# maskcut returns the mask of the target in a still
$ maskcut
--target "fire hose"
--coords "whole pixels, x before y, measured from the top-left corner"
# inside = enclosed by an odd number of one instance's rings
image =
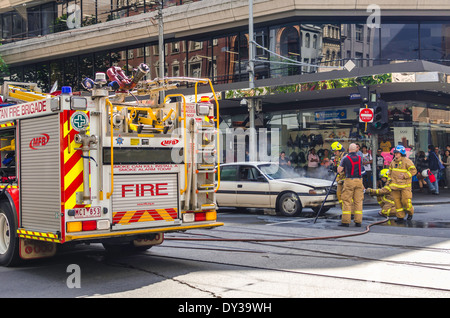
[[[370,231],[370,227],[387,222],[389,219],[388,217],[383,220],[378,221],[371,223],[367,225],[365,230],[361,232],[343,234],[341,235],[330,236],[312,237],[290,238],[268,239],[238,239],[216,238],[188,238],[174,237],[172,238],[166,237],[165,240],[195,241],[209,241],[232,242],[283,242],[304,241],[321,240],[342,238],[347,237],[357,236],[361,235],[366,234]]]

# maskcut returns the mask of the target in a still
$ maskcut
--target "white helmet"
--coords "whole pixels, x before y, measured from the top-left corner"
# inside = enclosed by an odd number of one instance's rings
[[[428,170],[426,169],[422,171],[422,176],[425,178],[429,177],[428,176]]]

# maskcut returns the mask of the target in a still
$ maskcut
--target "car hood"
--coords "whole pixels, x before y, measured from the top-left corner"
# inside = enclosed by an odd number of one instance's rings
[[[312,178],[298,177],[300,178],[284,179],[274,179],[274,181],[290,183],[302,185],[311,187],[316,188],[327,187],[331,186],[332,182],[328,180]]]

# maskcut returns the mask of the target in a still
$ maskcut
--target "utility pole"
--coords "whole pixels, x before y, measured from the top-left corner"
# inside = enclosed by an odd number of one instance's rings
[[[254,43],[253,15],[253,0],[249,0],[249,59],[248,63],[249,83],[249,88],[253,91],[255,87],[254,80],[254,60],[255,56]],[[250,161],[257,161],[256,141],[255,118],[255,102],[254,98],[250,98],[248,103],[249,117],[250,130],[249,141],[249,157]]]
[[[158,36],[159,56],[159,77],[162,82],[164,80],[165,72],[165,67],[164,46],[164,35],[163,14],[163,0],[160,0],[156,2],[159,4],[158,9],[158,16],[159,32]],[[164,101],[165,95],[165,91],[161,89],[160,94],[160,102],[163,103]]]

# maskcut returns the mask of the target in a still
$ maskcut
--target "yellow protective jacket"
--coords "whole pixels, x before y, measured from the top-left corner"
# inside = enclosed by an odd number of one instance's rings
[[[342,160],[347,154],[340,150],[339,155],[336,155],[334,161],[334,165],[336,168],[339,167]],[[343,171],[339,174],[338,172],[337,174],[336,183],[340,183],[343,182],[346,177],[345,175],[345,171]]]
[[[407,188],[411,188],[412,177],[417,174],[417,170],[414,164],[411,160],[407,158],[402,156],[400,159],[394,158],[389,167],[389,174],[390,182],[389,187],[393,190],[398,190]]]
[[[372,189],[370,188],[366,189],[366,193],[370,195],[375,195],[377,196],[377,200],[379,204],[382,208],[383,210],[386,208],[383,208],[385,205],[390,207],[395,205],[394,200],[391,194],[392,190],[390,187],[391,180],[389,180],[385,185],[385,186],[379,189]]]

